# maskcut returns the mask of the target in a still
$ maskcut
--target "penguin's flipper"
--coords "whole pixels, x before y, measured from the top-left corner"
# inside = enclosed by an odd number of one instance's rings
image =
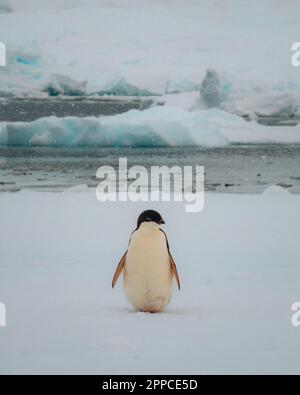
[[[171,254],[169,252],[170,261],[173,274],[176,280],[177,285],[179,290],[180,290],[180,281],[179,276],[178,274],[176,265]]]
[[[165,236],[167,247],[169,255],[171,267],[173,274],[175,277],[178,288],[180,291],[180,281],[179,276],[178,274],[176,265],[172,256],[170,252],[170,249],[168,239],[166,234],[161,228],[160,230]]]
[[[124,268],[126,260],[126,258],[127,250],[124,255],[122,257],[117,267],[113,277],[112,284],[112,288],[114,288],[118,280],[118,279]]]

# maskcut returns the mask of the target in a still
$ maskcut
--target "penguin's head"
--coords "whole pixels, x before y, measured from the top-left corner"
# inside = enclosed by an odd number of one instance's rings
[[[161,216],[157,211],[151,210],[145,210],[147,211],[143,211],[139,216],[137,222],[137,229],[140,227],[141,223],[146,222],[154,222],[160,225],[165,223]]]

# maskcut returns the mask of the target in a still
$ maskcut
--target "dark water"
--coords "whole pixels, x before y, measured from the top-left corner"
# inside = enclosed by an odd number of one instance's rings
[[[115,98],[102,98],[88,99],[84,97],[78,97],[76,98],[59,99],[54,98],[48,99],[2,99],[0,101],[0,121],[11,122],[31,122],[40,118],[52,116],[61,117],[71,116],[82,117],[106,115],[112,115],[125,112],[132,109],[142,110],[150,107],[153,102],[151,99],[132,99],[132,98],[119,100]]]
[[[300,193],[300,144],[292,145],[261,144],[259,145],[233,145],[221,148],[136,148],[132,149],[92,148],[12,148],[0,147],[0,191],[18,191],[24,189],[62,191],[67,188],[83,184],[91,188],[97,186],[99,182],[96,178],[96,172],[99,166],[108,165],[117,169],[119,157],[128,157],[128,166],[141,165],[148,169],[154,165],[180,166],[193,165],[203,165],[205,169],[205,187],[207,191],[245,193],[260,193],[270,185],[280,185],[293,193]]]
[[[61,117],[72,116],[79,117],[83,117],[120,114],[129,110],[134,109],[143,110],[155,105],[164,105],[163,99],[157,101],[147,97],[125,97],[117,98],[112,96],[102,97],[93,97],[79,96],[71,97],[70,96],[63,98],[59,97],[28,99],[30,98],[8,98],[0,97],[0,122],[31,122],[40,118],[52,116]],[[256,119],[258,123],[271,126],[296,126],[300,121],[300,117],[295,112],[294,108],[286,108],[277,113],[269,114],[256,113]],[[251,120],[250,114],[245,113],[242,115],[245,120]]]

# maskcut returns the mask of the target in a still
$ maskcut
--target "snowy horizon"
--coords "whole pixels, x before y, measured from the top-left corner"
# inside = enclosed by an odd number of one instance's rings
[[[239,89],[240,93],[252,91],[253,85],[267,93],[277,91],[288,93],[300,91],[300,70],[291,65],[291,45],[299,39],[299,5],[294,1],[265,0],[257,4],[234,0],[224,3],[217,0],[211,2],[187,1],[166,2],[162,1],[112,1],[106,0],[85,2],[81,1],[38,1],[2,0],[2,9],[9,11],[0,14],[0,40],[6,44],[8,53],[8,66],[6,71],[1,70],[1,90],[40,91],[51,83],[60,85],[56,75],[70,78],[79,85],[87,93],[109,90],[113,85],[124,79],[129,84],[156,94],[168,93],[168,89],[193,90],[202,82],[208,69],[214,69],[220,77],[226,79],[228,94]]]
[[[96,132],[83,145],[99,144],[108,139],[122,145],[117,137],[124,129],[134,147],[140,139],[133,126],[141,127],[141,134],[150,127],[155,137],[154,147],[161,141],[163,146],[190,145],[218,146],[233,142],[275,142],[298,143],[300,139],[298,124],[300,120],[300,68],[292,65],[292,43],[299,41],[300,7],[297,1],[266,0],[256,3],[236,0],[203,2],[195,1],[104,0],[85,2],[80,0],[48,1],[1,0],[0,5],[0,39],[7,47],[7,67],[0,67],[0,100],[5,104],[7,100],[27,98],[44,99],[86,98],[93,100],[101,98],[135,98],[152,100],[154,106],[160,104],[165,107],[153,112],[151,108],[142,115],[134,111],[122,116],[117,115],[112,119],[70,120],[75,129],[82,127],[83,136],[89,136],[91,121]],[[73,145],[73,129],[69,140],[64,137],[70,121],[66,118],[56,120],[46,117],[23,127],[31,129],[29,145],[51,145],[53,141],[65,141],[64,145]],[[21,124],[0,122],[0,143],[14,141]],[[279,130],[265,128],[255,123],[261,117],[273,117],[269,123],[275,124],[284,120],[284,126]],[[164,123],[167,114],[170,125],[174,125],[174,135],[170,139],[169,126]],[[106,123],[113,126],[112,136],[106,132]],[[249,125],[242,119],[238,122],[235,115],[253,121]],[[36,132],[36,122],[45,128]],[[74,140],[82,142],[80,131]],[[147,117],[146,124],[139,120]],[[22,136],[17,145],[22,145]],[[231,127],[238,130],[232,133]],[[58,132],[52,128],[58,126]]]

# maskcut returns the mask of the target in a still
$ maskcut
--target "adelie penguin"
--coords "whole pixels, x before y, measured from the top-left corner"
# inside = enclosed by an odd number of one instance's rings
[[[180,282],[175,263],[170,252],[169,245],[166,234],[160,229],[160,225],[165,223],[160,214],[153,210],[146,210],[139,215],[137,222],[137,226],[130,239],[128,249],[119,262],[112,281],[112,287],[114,288],[121,273],[124,272],[123,277],[123,283],[126,296],[129,301],[134,308],[139,311],[155,313],[160,311],[169,303],[172,293],[172,285],[174,277],[180,290]]]

